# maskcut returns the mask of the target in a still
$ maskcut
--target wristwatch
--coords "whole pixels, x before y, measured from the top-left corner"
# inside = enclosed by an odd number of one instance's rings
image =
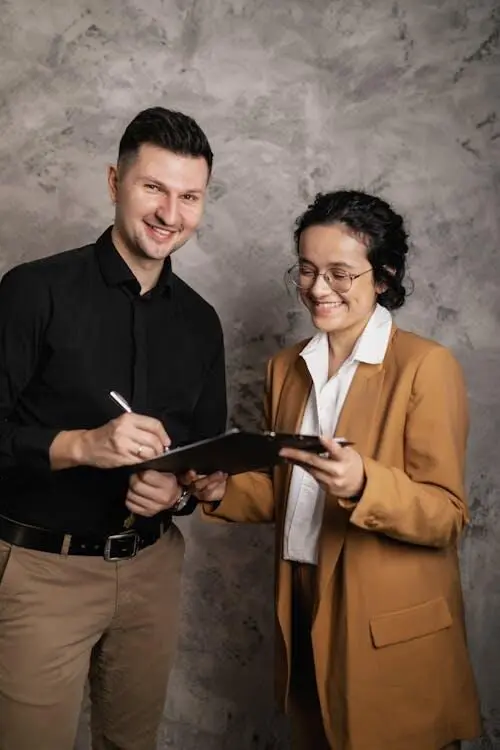
[[[175,503],[170,508],[170,512],[177,513],[185,508],[191,496],[191,493],[188,487],[181,487],[181,493],[179,497]]]

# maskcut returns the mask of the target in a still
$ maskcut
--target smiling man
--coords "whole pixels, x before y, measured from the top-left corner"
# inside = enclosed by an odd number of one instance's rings
[[[186,115],[157,107],[141,112],[128,126],[120,142],[118,162],[108,172],[109,191],[115,207],[115,223],[93,244],[21,265],[9,271],[0,283],[0,745],[3,750],[72,750],[85,681],[91,680],[93,750],[154,750],[177,638],[179,590],[184,544],[172,516],[190,513],[196,505],[174,476],[150,471],[131,474],[127,467],[160,454],[166,446],[200,440],[224,431],[226,420],[225,369],[221,325],[213,308],[172,272],[170,256],[192,236],[201,221],[213,157],[208,140],[196,122]],[[109,396],[114,389],[131,407],[125,414]]]

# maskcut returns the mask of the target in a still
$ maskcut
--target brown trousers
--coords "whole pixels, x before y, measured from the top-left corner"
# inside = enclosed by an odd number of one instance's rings
[[[293,564],[293,594],[292,671],[290,695],[290,714],[292,750],[333,750],[326,737],[318,698],[310,633],[317,601],[316,592],[316,566],[305,564]],[[459,741],[446,745],[442,750],[460,750],[461,743]]]
[[[39,552],[12,546],[0,541],[0,750],[71,750],[74,744],[86,678],[90,677],[92,750],[154,750],[177,640],[181,573],[185,542],[178,528],[172,525],[157,543],[143,550],[133,559],[110,563],[101,557],[66,556]]]

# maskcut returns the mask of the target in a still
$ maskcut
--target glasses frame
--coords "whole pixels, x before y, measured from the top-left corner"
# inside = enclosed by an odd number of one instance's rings
[[[319,272],[316,268],[314,271],[314,276],[310,284],[306,287],[302,286],[291,277],[295,269],[300,269],[300,264],[298,261],[286,271],[286,278],[298,289],[302,291],[308,291],[317,283],[318,278],[322,277],[331,290],[336,292],[345,293],[349,292],[352,287],[353,282],[360,277],[374,270],[372,266],[363,272],[356,274],[345,272],[345,278],[349,280],[349,285],[347,289],[338,290],[334,287],[328,277],[332,273],[331,269],[324,272]]]

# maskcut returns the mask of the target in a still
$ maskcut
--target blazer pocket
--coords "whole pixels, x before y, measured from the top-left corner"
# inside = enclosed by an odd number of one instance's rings
[[[452,623],[452,617],[447,602],[442,596],[419,605],[401,610],[377,616],[370,619],[370,629],[373,642],[376,649],[422,637],[450,627]]]

